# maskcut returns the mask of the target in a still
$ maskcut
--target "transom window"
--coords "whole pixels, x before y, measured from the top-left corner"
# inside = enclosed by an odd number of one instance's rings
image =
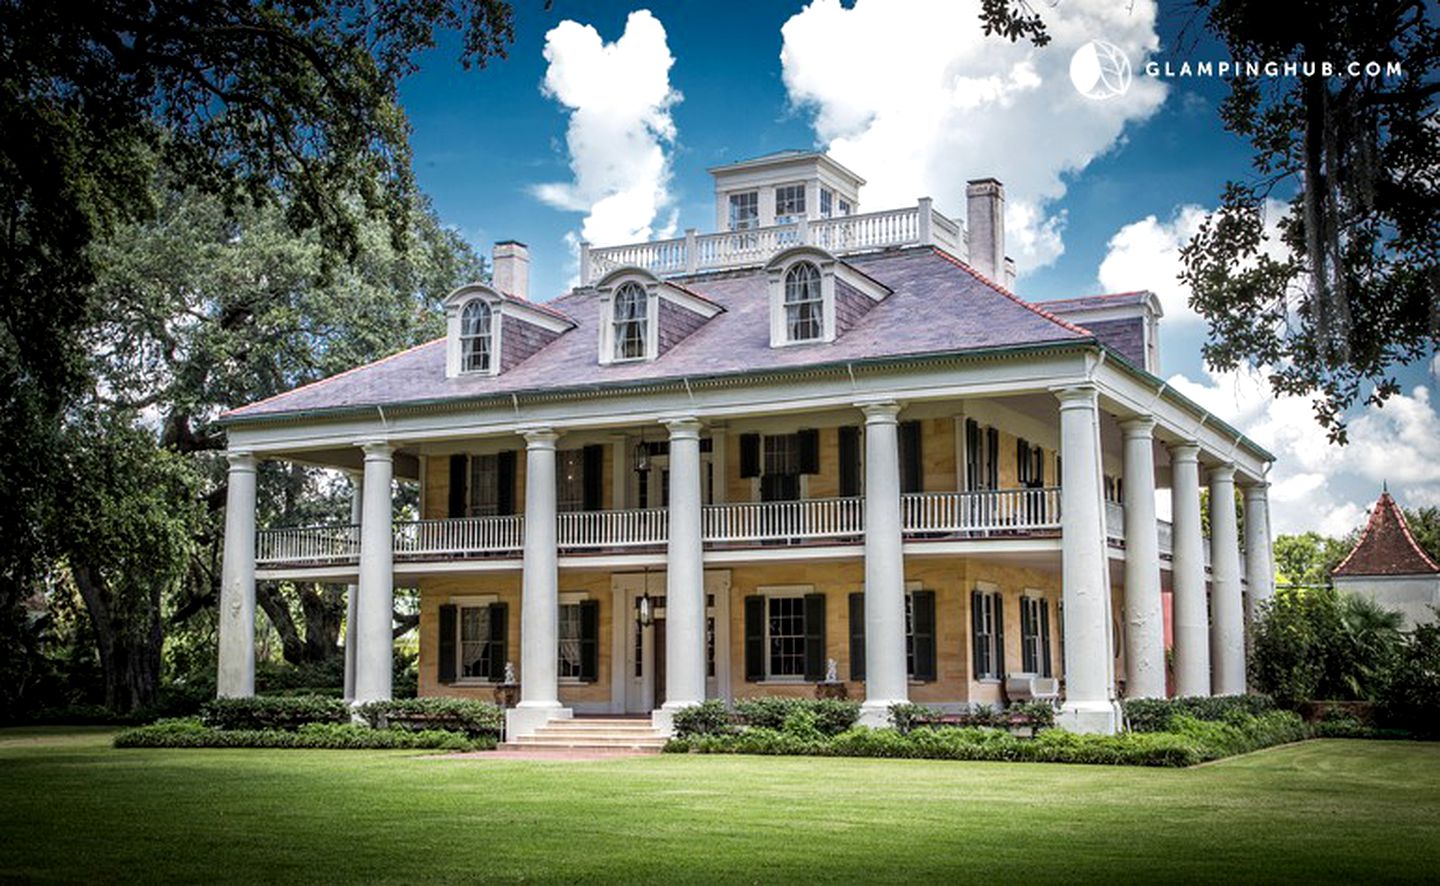
[[[558,639],[558,677],[562,679],[578,679],[582,678],[581,629],[581,605],[577,603],[566,603],[559,606]]]
[[[806,215],[805,184],[800,184],[780,186],[775,189],[775,214],[777,223],[782,224],[792,222]]]
[[[477,299],[469,302],[463,310],[461,320],[461,334],[462,372],[487,372],[491,370],[493,345],[492,326],[492,310],[487,302]]]
[[[614,357],[618,360],[643,359],[646,354],[648,299],[644,288],[637,283],[629,282],[619,287],[614,298],[613,320],[614,326]]]
[[[788,340],[794,342],[821,339],[823,332],[823,301],[820,270],[811,262],[799,262],[788,270],[785,277],[784,294],[785,322]]]
[[[459,607],[460,641],[458,645],[458,653],[460,658],[458,672],[462,678],[494,681],[501,676],[490,672],[492,663],[490,609],[488,605]]]
[[[758,192],[753,191],[729,195],[729,229],[733,231],[752,229],[758,226]]]
[[[805,677],[805,602],[803,596],[772,596],[767,598],[767,650],[768,676],[772,678]]]

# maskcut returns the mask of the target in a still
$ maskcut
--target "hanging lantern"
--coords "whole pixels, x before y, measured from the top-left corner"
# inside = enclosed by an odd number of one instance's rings
[[[653,602],[647,589],[639,599],[637,607],[637,622],[642,627],[650,627],[653,623],[654,619],[653,608]]]
[[[643,475],[650,469],[650,460],[649,449],[643,438],[636,445],[633,452],[633,464],[635,473]]]

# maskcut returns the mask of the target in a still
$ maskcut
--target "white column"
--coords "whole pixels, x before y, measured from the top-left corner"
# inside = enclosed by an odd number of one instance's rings
[[[1243,602],[1240,582],[1239,541],[1235,503],[1234,464],[1224,464],[1209,470],[1210,492],[1209,500],[1211,538],[1212,590],[1211,597],[1213,610],[1211,636],[1212,692],[1217,695],[1243,694],[1246,690],[1246,675]]]
[[[1110,637],[1110,590],[1108,556],[1104,531],[1103,481],[1101,472],[1097,391],[1092,385],[1079,385],[1055,391],[1060,403],[1062,474],[1061,508],[1062,550],[1062,595],[1064,606],[1066,696],[1061,711],[1061,724],[1074,732],[1115,733],[1119,719],[1113,697],[1113,662]]]
[[[1268,503],[1268,483],[1263,481],[1244,487],[1245,511],[1246,564],[1246,581],[1248,586],[1246,622],[1247,628],[1253,625],[1258,606],[1274,596],[1274,574]]]
[[[358,594],[356,605],[356,647],[354,704],[391,699],[393,667],[393,446],[388,442],[372,441],[362,444],[364,467]]]
[[[349,584],[346,590],[346,628],[344,646],[345,669],[344,674],[344,697],[346,701],[353,701],[355,697],[355,673],[357,646],[357,621],[359,588],[357,584]],[[363,522],[364,501],[363,496],[363,473],[351,473],[352,491],[351,525],[361,526]]]
[[[1192,442],[1171,446],[1172,478],[1172,600],[1175,688],[1176,696],[1208,696],[1210,692],[1209,624],[1200,501],[1198,446]]]
[[[221,592],[217,694],[223,698],[254,695],[255,649],[254,641],[256,594],[255,563],[256,459],[251,452],[237,451],[228,454],[229,468],[228,475]]]
[[[559,435],[550,428],[538,428],[523,434],[527,444],[521,618],[521,699],[517,707],[507,711],[506,740],[532,733],[552,719],[568,718],[571,712],[560,705],[558,698],[558,581],[556,471],[556,442]]]
[[[701,488],[700,423],[691,416],[664,422],[669,430],[669,493],[666,601],[666,700],[652,718],[656,728],[669,733],[674,712],[704,701],[706,677],[705,601],[701,517]]]
[[[1166,693],[1164,635],[1155,493],[1153,418],[1136,418],[1120,423],[1124,435],[1125,577],[1125,633],[1127,698],[1164,698]]]
[[[865,534],[865,640],[866,696],[859,721],[869,727],[889,726],[889,706],[908,701],[905,637],[905,597],[901,523],[897,415],[900,407],[892,401],[860,405],[865,417],[865,487],[864,510]]]

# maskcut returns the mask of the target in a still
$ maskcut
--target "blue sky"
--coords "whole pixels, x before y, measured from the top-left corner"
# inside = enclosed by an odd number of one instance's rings
[[[537,3],[517,3],[516,39],[508,58],[466,73],[457,63],[454,39],[421,58],[421,70],[402,86],[402,99],[412,123],[415,173],[441,217],[484,252],[497,239],[516,238],[532,251],[532,298],[561,294],[574,275],[573,239],[590,218],[596,183],[638,176],[660,193],[651,228],[713,228],[712,194],[706,167],[787,147],[828,148],[873,183],[860,195],[866,210],[908,203],[924,188],[943,212],[963,217],[963,179],[993,174],[1006,182],[1013,203],[1031,207],[1029,245],[1018,223],[1011,241],[1021,266],[1020,295],[1037,300],[1122,288],[1155,288],[1167,308],[1162,356],[1164,374],[1182,379],[1188,392],[1277,452],[1276,529],[1316,525],[1336,532],[1361,519],[1382,478],[1417,504],[1440,504],[1440,469],[1391,472],[1376,449],[1397,436],[1414,440],[1413,458],[1440,464],[1433,432],[1440,428],[1427,398],[1434,379],[1423,363],[1401,374],[1407,400],[1399,410],[1357,415],[1360,445],[1344,453],[1322,444],[1302,402],[1269,401],[1255,379],[1207,374],[1199,358],[1204,324],[1186,314],[1172,254],[1230,179],[1250,175],[1248,146],[1220,128],[1216,109],[1227,88],[1221,79],[1157,80],[1137,71],[1129,94],[1103,103],[1080,97],[1065,74],[1077,43],[1096,38],[1113,42],[1135,61],[1223,58],[1212,44],[1179,41],[1182,19],[1139,0],[1129,12],[1113,0],[1066,0],[1054,8],[1035,4],[1053,23],[1057,41],[1042,51],[980,36],[970,0],[927,0],[794,3],[559,3],[547,11]],[[638,152],[605,145],[616,134],[595,121],[614,96],[617,116],[638,114],[628,136],[664,159],[663,173],[611,169]],[[644,88],[671,90],[663,102],[628,106],[623,97]],[[581,132],[584,151],[567,142],[573,114],[590,115]],[[867,192],[910,195],[877,203]],[[541,185],[557,186],[549,202],[536,195]],[[639,8],[652,13],[641,23],[631,17]]]

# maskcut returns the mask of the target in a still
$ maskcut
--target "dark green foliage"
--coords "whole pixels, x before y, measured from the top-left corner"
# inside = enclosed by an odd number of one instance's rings
[[[903,733],[897,730],[856,727],[829,738],[789,724],[783,729],[754,728],[730,735],[708,735],[673,739],[666,745],[666,752],[718,753],[1043,762],[1178,767],[1308,738],[1306,726],[1294,713],[1271,711],[1254,716],[1235,710],[1226,722],[1204,721],[1182,715],[1175,717],[1172,732],[1127,732],[1112,736],[1076,734],[1056,729],[1047,730],[1032,738],[1015,737],[1005,730],[971,727],[935,729],[922,728]]]
[[[1408,730],[1427,737],[1440,737],[1440,622],[1433,621],[1417,625],[1400,646],[1385,677],[1379,696],[1378,714],[1382,725]]]
[[[162,720],[154,724],[122,731],[114,737],[115,748],[211,748],[398,749],[465,750],[486,749],[494,746],[494,740],[475,740],[456,732],[437,730],[412,731],[406,730],[381,730],[349,723],[308,723],[294,730],[272,729],[249,729],[219,730],[207,727],[199,719]]]
[[[206,727],[221,730],[294,730],[311,723],[348,723],[352,717],[349,706],[343,699],[315,696],[275,697],[215,698],[204,705],[200,719]]]
[[[1008,707],[1000,708],[983,704],[971,705],[965,712],[949,714],[921,705],[909,703],[891,705],[889,710],[891,723],[899,732],[906,733],[919,727],[944,728],[1027,728],[1037,730],[1053,727],[1055,722],[1055,707],[1045,701],[1012,702]]]
[[[815,699],[776,697],[760,697],[737,700],[734,705],[735,716],[740,724],[751,727],[780,729],[795,711],[804,711],[814,715],[816,730],[826,735],[834,735],[851,727],[859,718],[860,706],[858,702],[836,699]]]
[[[504,723],[504,710],[493,703],[465,699],[441,697],[427,697],[373,702],[360,706],[358,713],[375,729],[426,730],[443,730],[459,732],[472,737],[501,735]]]
[[[675,713],[672,723],[676,737],[683,738],[704,735],[718,735],[727,734],[735,730],[735,720],[722,700],[710,699],[700,704],[687,707]]]
[[[1257,689],[1270,695],[1283,707],[1294,708],[1311,699],[1368,700],[1376,697],[1383,676],[1400,644],[1399,617],[1364,597],[1323,588],[1278,589],[1274,598],[1263,605],[1252,630],[1249,677]]]
[[[1237,714],[1255,717],[1275,709],[1275,701],[1266,695],[1249,694],[1245,695],[1201,697],[1180,697],[1168,699],[1128,699],[1121,702],[1128,729],[1139,732],[1161,732],[1170,731],[1175,716],[1185,716],[1201,721],[1223,721]]]

